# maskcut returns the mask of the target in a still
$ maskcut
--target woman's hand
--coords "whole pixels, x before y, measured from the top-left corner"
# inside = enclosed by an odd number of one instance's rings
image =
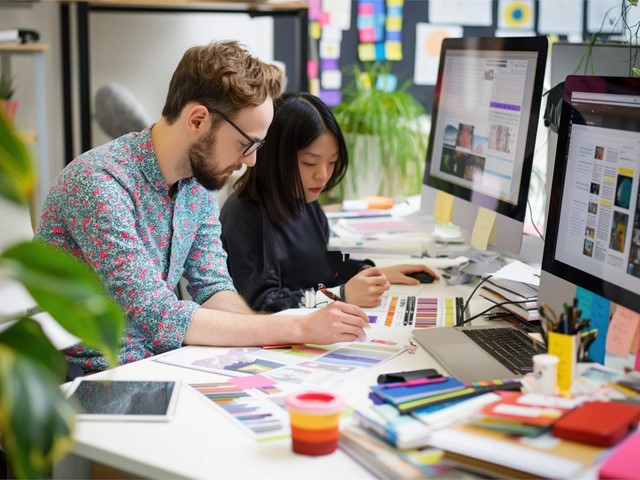
[[[406,276],[410,273],[423,272],[429,274],[436,280],[440,279],[439,275],[424,265],[416,264],[401,264],[380,269],[391,284],[399,284],[416,285],[420,284],[419,280]]]
[[[359,306],[337,301],[327,306],[301,318],[303,343],[328,344],[339,342],[347,342],[366,339],[366,335],[363,329],[368,328],[368,318]]]
[[[381,304],[381,295],[390,288],[390,284],[386,277],[382,272],[380,268],[372,267],[364,270],[355,275],[345,284],[345,301],[349,303],[363,307],[373,307]]]

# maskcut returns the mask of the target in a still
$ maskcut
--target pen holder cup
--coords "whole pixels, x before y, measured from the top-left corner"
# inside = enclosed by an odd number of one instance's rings
[[[295,453],[316,456],[329,454],[335,451],[338,444],[340,415],[344,406],[344,402],[340,396],[328,392],[314,391],[304,391],[287,396],[285,402],[290,414],[292,448]]]
[[[557,356],[559,360],[557,367],[557,385],[560,392],[566,392],[570,391],[576,374],[577,366],[577,358],[580,338],[580,334],[566,334],[554,332],[549,332],[548,337],[548,354]]]

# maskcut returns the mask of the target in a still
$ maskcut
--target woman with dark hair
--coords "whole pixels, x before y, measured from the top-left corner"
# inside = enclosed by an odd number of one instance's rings
[[[329,224],[318,200],[321,193],[335,187],[343,178],[348,165],[347,151],[344,139],[336,120],[329,108],[319,98],[307,93],[287,93],[276,101],[273,121],[269,128],[264,147],[259,151],[255,166],[247,170],[235,186],[235,191],[224,204],[221,213],[223,245],[228,253],[228,267],[237,290],[255,310],[274,312],[289,308],[322,306],[337,299],[363,307],[371,307],[379,304],[383,293],[389,288],[389,283],[418,284],[417,280],[406,275],[422,271],[438,279],[436,274],[423,265],[400,265],[379,269],[369,260],[355,261],[340,253],[327,251]]]

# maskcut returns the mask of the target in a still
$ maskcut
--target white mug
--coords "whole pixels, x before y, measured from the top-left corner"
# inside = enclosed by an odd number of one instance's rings
[[[533,357],[533,366],[534,382],[533,389],[536,393],[549,394],[553,394],[557,392],[557,370],[559,359],[557,356],[548,354],[539,354],[534,356]]]

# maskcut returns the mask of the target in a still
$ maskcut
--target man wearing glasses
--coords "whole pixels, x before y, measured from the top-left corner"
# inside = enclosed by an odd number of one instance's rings
[[[215,194],[242,165],[253,166],[273,116],[273,100],[279,96],[284,77],[281,68],[258,60],[235,42],[215,42],[206,46],[190,48],[184,55],[172,77],[162,116],[158,122],[140,132],[130,133],[79,156],[62,171],[47,197],[36,233],[40,239],[64,249],[91,265],[103,282],[107,291],[125,311],[128,319],[120,356],[122,364],[135,361],[186,345],[247,346],[299,343],[326,344],[363,338],[367,317],[358,307],[339,302],[306,316],[275,316],[256,314],[237,293],[227,271],[226,256],[220,240],[219,210]],[[67,349],[67,360],[77,374],[105,369],[107,365],[101,353],[82,345]],[[193,300],[180,300],[175,293],[175,288],[182,275],[187,279],[189,292]]]

